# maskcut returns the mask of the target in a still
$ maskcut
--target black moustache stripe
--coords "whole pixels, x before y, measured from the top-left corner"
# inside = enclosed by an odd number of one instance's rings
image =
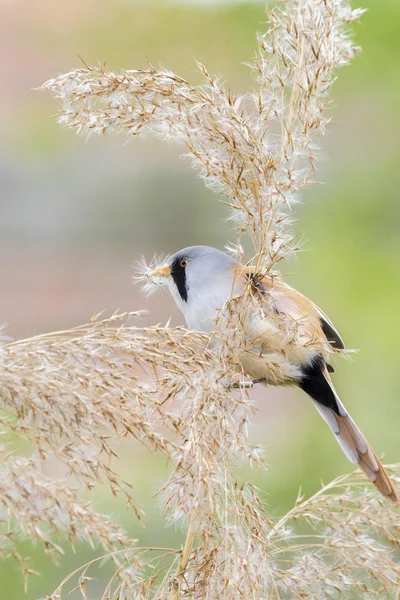
[[[179,293],[183,301],[186,302],[188,301],[188,291],[186,283],[186,273],[185,268],[180,265],[181,257],[180,259],[176,259],[171,267],[171,275],[177,287]]]

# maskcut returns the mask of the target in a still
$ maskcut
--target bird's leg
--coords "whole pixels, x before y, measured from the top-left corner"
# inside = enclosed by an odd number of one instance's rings
[[[252,389],[256,383],[266,382],[266,378],[259,378],[261,379],[239,381],[234,384],[233,383],[232,389]]]

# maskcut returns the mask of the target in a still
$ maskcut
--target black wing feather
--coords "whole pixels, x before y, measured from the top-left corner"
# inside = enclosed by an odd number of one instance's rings
[[[322,330],[327,340],[333,348],[341,350],[345,349],[345,345],[343,340],[331,321],[317,306],[319,316]]]

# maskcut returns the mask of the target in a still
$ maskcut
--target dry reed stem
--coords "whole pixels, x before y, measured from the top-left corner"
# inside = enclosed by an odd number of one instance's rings
[[[185,573],[196,536],[196,529],[193,522],[190,522],[188,527],[184,546],[183,547],[177,571],[174,580],[172,581],[171,588],[170,600],[178,600],[180,595],[180,591],[183,585]]]

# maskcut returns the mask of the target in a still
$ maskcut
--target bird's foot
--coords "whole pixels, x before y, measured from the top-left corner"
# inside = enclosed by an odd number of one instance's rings
[[[262,379],[250,380],[245,380],[239,381],[234,384],[233,383],[232,389],[252,389],[256,383],[266,382],[266,378],[260,378]]]

